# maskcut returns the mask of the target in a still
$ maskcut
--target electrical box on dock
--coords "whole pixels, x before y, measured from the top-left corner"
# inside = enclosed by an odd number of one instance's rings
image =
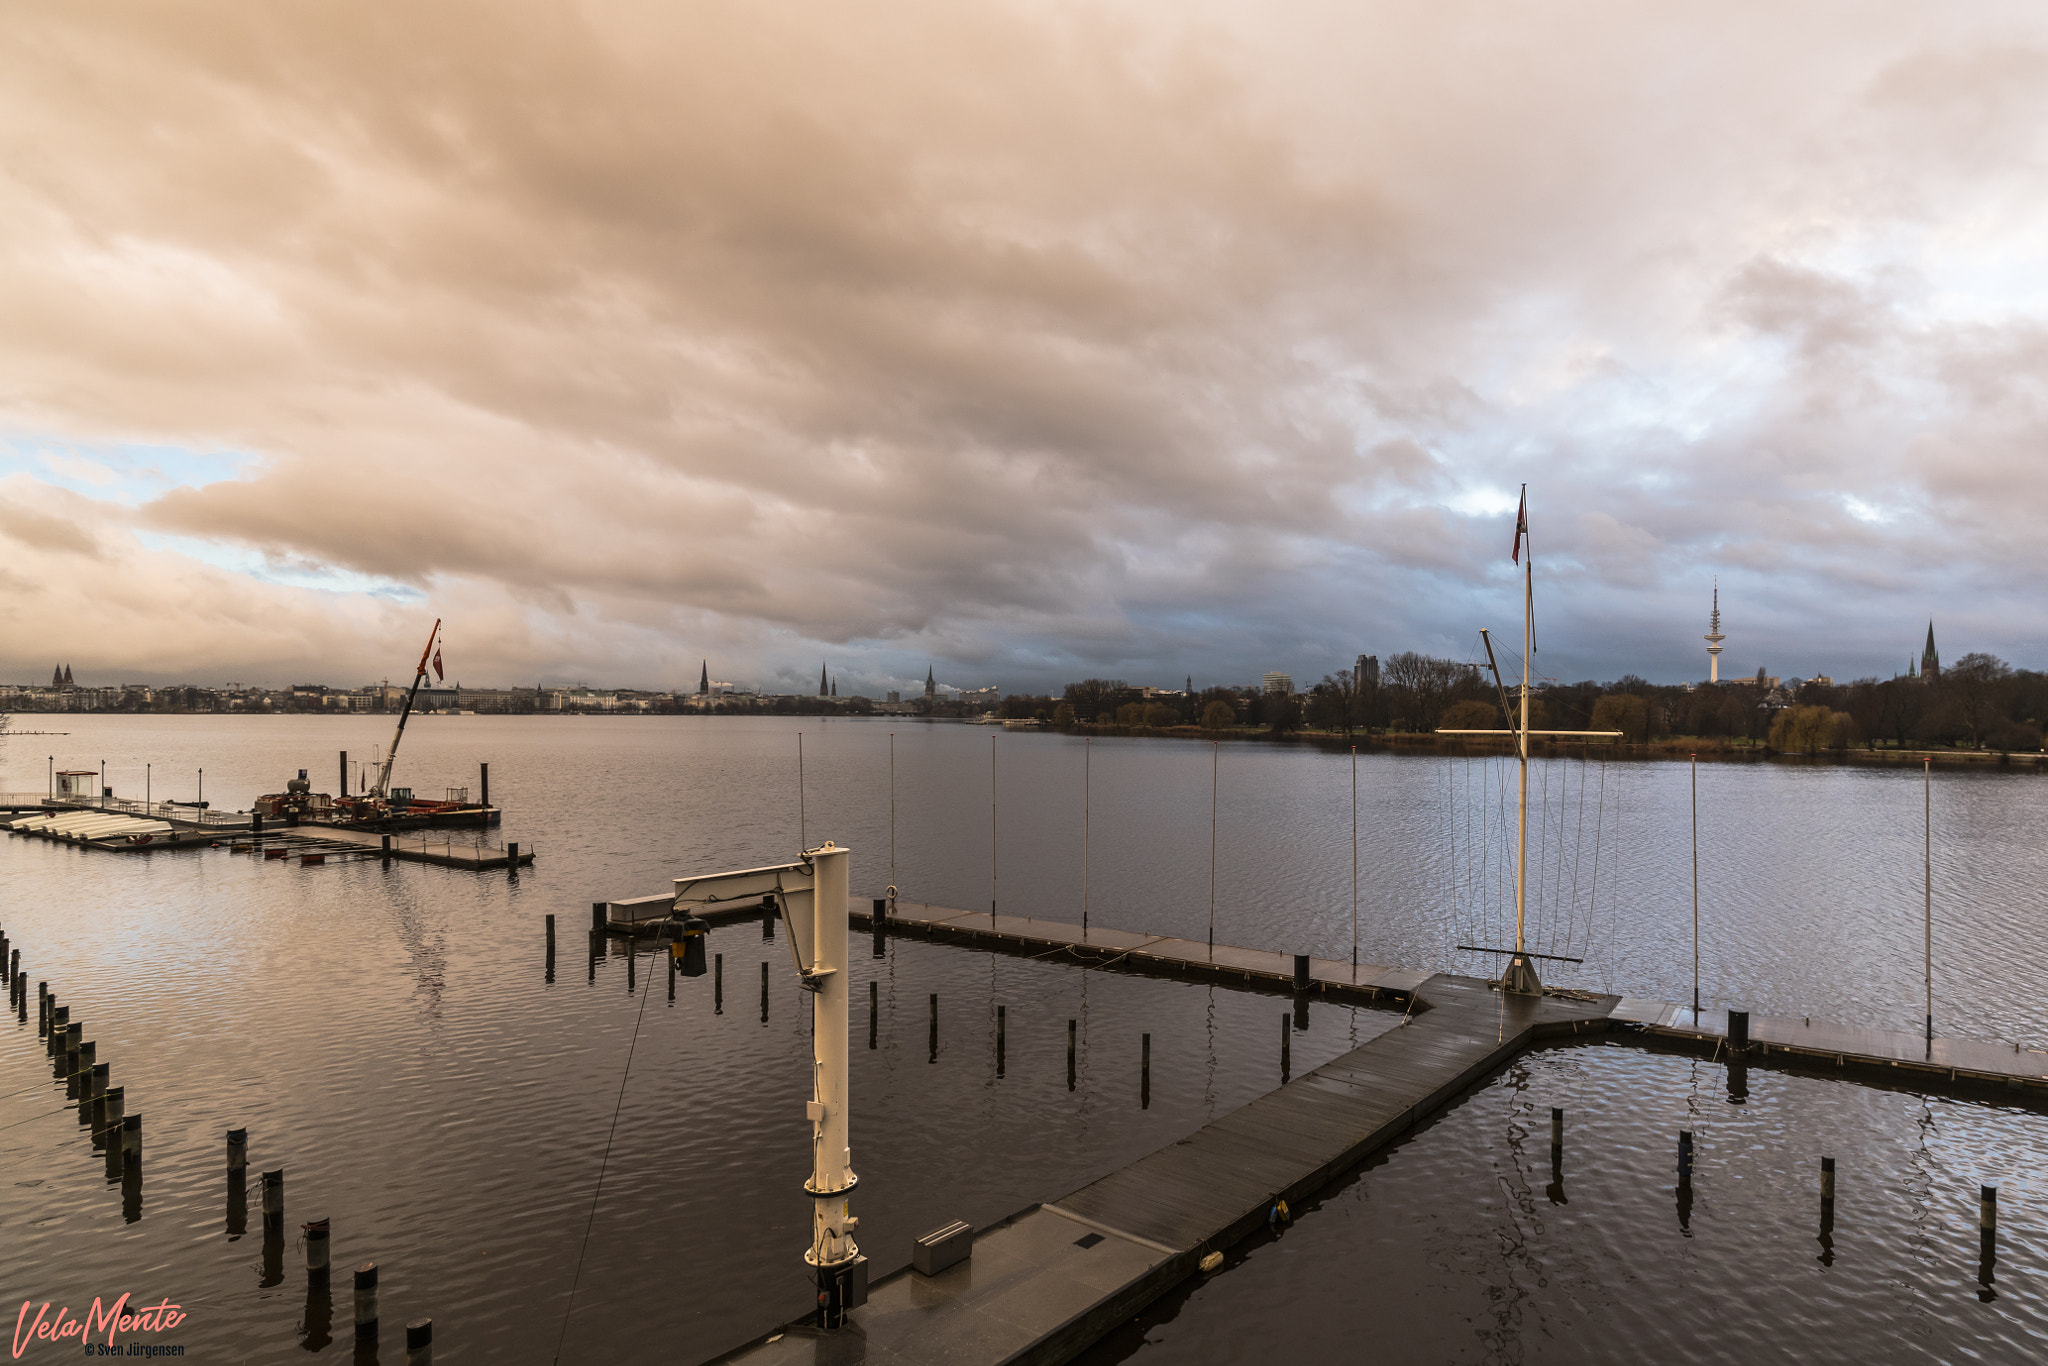
[[[971,1257],[973,1227],[965,1222],[956,1222],[923,1235],[916,1240],[912,1262],[917,1271],[927,1276],[933,1276]]]

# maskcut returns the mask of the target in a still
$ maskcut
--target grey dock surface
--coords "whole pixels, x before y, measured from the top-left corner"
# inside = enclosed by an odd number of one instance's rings
[[[1288,953],[1206,943],[1150,933],[1082,926],[1064,921],[959,910],[900,900],[888,919],[890,931],[978,947],[1023,950],[1046,957],[1062,951],[1073,961],[1162,975],[1291,990],[1294,958]],[[1432,975],[1421,971],[1312,957],[1310,961],[1310,991],[1328,997],[1403,1002]],[[856,924],[871,925],[872,900],[854,899],[850,908]]]
[[[1064,1362],[1193,1272],[1206,1252],[1226,1248],[1265,1223],[1275,1200],[1300,1201],[1421,1123],[1542,1035],[1605,1029],[1614,998],[1517,997],[1500,993],[1481,980],[1438,975],[1421,982],[1404,1024],[1116,1172],[978,1235],[971,1259],[930,1278],[908,1269],[877,1281],[849,1327],[831,1335],[798,1325],[722,1359],[750,1363],[947,1363],[952,1366]]]

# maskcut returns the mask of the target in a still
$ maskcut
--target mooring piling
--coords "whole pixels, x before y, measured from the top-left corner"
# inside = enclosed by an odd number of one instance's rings
[[[331,1237],[330,1219],[322,1218],[303,1225],[306,1267],[309,1280],[324,1282],[329,1278],[329,1256]]]
[[[1076,1062],[1077,1020],[1071,1017],[1068,1022],[1067,1059],[1067,1083],[1070,1093],[1076,1089]]]
[[[761,987],[760,1018],[764,1025],[769,1021],[769,963],[764,960],[761,964]]]
[[[266,1225],[281,1225],[284,1217],[284,1168],[261,1172],[261,1214]]]
[[[1292,989],[1297,993],[1303,993],[1309,990],[1311,982],[1311,956],[1307,954],[1294,954],[1293,959],[1293,968]]]
[[[1281,1078],[1283,1085],[1291,1079],[1291,1044],[1292,1020],[1288,1014],[1283,1013],[1282,1019],[1280,1061]]]
[[[677,972],[675,954],[671,952],[667,955],[668,965],[668,1002],[672,1005],[675,1001]]]
[[[1731,1052],[1742,1053],[1749,1047],[1750,1037],[1749,1031],[1750,1015],[1748,1011],[1737,1011],[1731,1009],[1728,1013],[1728,1024],[1727,1043]]]
[[[996,1009],[996,1038],[995,1043],[996,1065],[996,1076],[1001,1079],[1005,1074],[1006,1036],[1006,1006],[998,1005]]]
[[[90,1072],[95,1063],[96,1053],[96,1041],[86,1040],[78,1043],[77,1047],[68,1055],[69,1067],[66,1082],[68,1099],[81,1100],[89,1098]]]
[[[1552,1148],[1561,1148],[1563,1144],[1564,1130],[1564,1111],[1562,1107],[1552,1106],[1551,1111],[1550,1140]]]
[[[506,864],[508,875],[516,876],[519,869],[520,847],[519,842],[507,842],[507,860]]]
[[[121,1149],[124,1160],[139,1162],[142,1150],[142,1117],[139,1113],[126,1115],[122,1118],[121,1141]]]
[[[607,931],[605,902],[592,902],[592,924],[591,931],[594,936],[603,936]]]
[[[1830,1155],[1821,1158],[1821,1199],[1824,1206],[1832,1207],[1835,1199],[1836,1177],[1836,1159]]]
[[[1997,1205],[1998,1187],[1994,1184],[1980,1184],[1979,1222],[1980,1226],[1979,1299],[1987,1304],[1996,1298],[1993,1286],[1995,1278],[1996,1249]]]
[[[714,954],[714,1014],[722,1014],[723,986],[723,965],[722,954]]]
[[[871,927],[872,931],[872,956],[876,958],[886,957],[886,947],[888,904],[887,897],[872,899]]]
[[[935,1064],[937,1060],[939,1039],[938,996],[935,992],[929,996],[929,1039],[928,1062]]]
[[[377,1288],[378,1270],[376,1263],[367,1262],[358,1266],[354,1273],[354,1320],[357,1339],[374,1338],[377,1333],[379,1313]]]
[[[545,949],[546,953],[545,968],[545,980],[549,983],[553,983],[555,972],[556,940],[556,930],[555,915],[550,913],[545,916]]]
[[[1825,1267],[1833,1264],[1833,1232],[1835,1213],[1835,1160],[1831,1155],[1821,1158],[1821,1190],[1819,1230],[1818,1239],[1821,1249],[1818,1259]]]
[[[406,1366],[431,1366],[432,1319],[423,1319],[406,1323]]]
[[[479,762],[480,780],[479,806],[487,809],[490,805],[489,792],[489,762]]]
[[[1151,1038],[1150,1033],[1142,1033],[1141,1038],[1141,1109],[1149,1109],[1150,1095],[1150,1072]]]
[[[636,989],[636,980],[637,950],[634,944],[629,940],[627,944],[628,970],[627,986],[629,995],[635,994]]]
[[[1677,1174],[1681,1185],[1689,1187],[1692,1179],[1694,1163],[1694,1137],[1692,1131],[1680,1131],[1678,1138]]]
[[[869,981],[869,1022],[868,1047],[871,1051],[876,1049],[878,1044],[878,981]]]

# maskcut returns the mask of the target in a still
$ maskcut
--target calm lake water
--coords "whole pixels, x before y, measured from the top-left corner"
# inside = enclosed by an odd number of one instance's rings
[[[13,838],[0,844],[0,916],[31,976],[61,994],[146,1122],[142,1189],[110,1185],[26,1025],[0,1054],[0,1210],[9,1303],[170,1296],[192,1315],[175,1334],[199,1361],[277,1361],[305,1349],[351,1354],[346,1267],[381,1265],[385,1361],[402,1359],[399,1325],[431,1315],[442,1360],[564,1361],[702,1358],[802,1310],[809,1045],[800,992],[757,926],[722,927],[723,1012],[707,978],[667,986],[614,954],[588,965],[580,936],[591,900],[661,892],[674,875],[788,860],[804,835],[852,847],[855,892],[878,895],[891,878],[890,752],[894,746],[894,878],[906,898],[969,907],[1006,911],[1079,919],[1085,820],[1091,923],[1202,937],[1210,921],[1211,781],[1216,795],[1214,914],[1217,941],[1344,957],[1353,945],[1351,756],[1266,746],[1072,738],[945,725],[809,719],[424,717],[409,730],[397,780],[431,796],[488,763],[504,830],[540,857],[516,877],[363,862],[305,869],[214,851],[126,859]],[[913,1234],[956,1217],[985,1224],[1110,1171],[1278,1084],[1276,999],[896,941],[856,967],[853,1123],[863,1246],[881,1272],[905,1261]],[[1731,765],[1700,768],[1702,990],[1707,1003],[1913,1030],[1922,1012],[1922,790],[1917,773]],[[1690,805],[1683,764],[1542,765],[1543,850],[1531,926],[1538,947],[1586,959],[1546,979],[1680,1001],[1692,992]],[[1456,946],[1503,943],[1501,770],[1478,761],[1360,756],[1358,945],[1364,962],[1482,973],[1491,960]],[[2027,774],[1965,774],[1933,783],[1936,1015],[1943,1032],[2048,1040],[2040,914],[2048,785]],[[42,791],[47,767],[97,768],[122,795],[191,796],[239,807],[304,767],[328,790],[341,748],[362,760],[390,734],[380,718],[24,717],[70,736],[7,740],[0,789]],[[1536,1303],[1479,1340],[1455,1307],[1502,1264],[1500,1218],[1474,1218],[1470,1203],[1436,1210],[1433,1235],[1477,1270],[1433,1295],[1392,1303],[1418,1356],[1517,1359],[1570,1314]],[[1619,1048],[1542,1055],[1531,1075],[1586,1057],[1585,1100],[1641,1147],[1647,1182],[1672,1129],[1661,1070],[1695,1065]],[[1186,1303],[1178,1323],[1343,1216],[1343,1202],[1441,1144],[1451,1165],[1509,1161],[1500,1125],[1463,1130],[1504,1079]],[[1620,1195],[1597,1255],[1571,1241],[1572,1276],[1614,1304],[1633,1295],[1631,1258],[1657,1259],[1673,1218]],[[226,1231],[223,1130],[248,1126],[253,1170],[284,1166],[291,1241]],[[1980,1107],[1945,1140],[1957,1171],[2039,1148],[2035,1116]],[[2027,1253],[2015,1249],[1996,1320],[1955,1319],[1985,1360],[2038,1337]],[[1741,1123],[1819,1124],[1829,1105],[1924,1105],[1835,1083],[1786,1083],[1786,1097],[1742,1108]],[[1292,1048],[1298,1071],[1391,1024],[1388,1014],[1317,1006]],[[333,1217],[337,1333],[306,1295],[297,1224]],[[1858,1150],[1845,1121],[1837,1150],[1895,1203],[1912,1187],[1878,1131]],[[1616,1355],[1669,1349],[1663,1317],[1613,1313],[1586,1321]],[[1298,1279],[1300,1314],[1341,1323],[1364,1265]],[[1752,1273],[1738,1262],[1652,1284],[1700,1313]],[[1841,1260],[1830,1275],[1885,1304],[1913,1294],[1887,1265]],[[1255,1352],[1259,1339],[1181,1335],[1172,1349],[1205,1361]],[[1139,1108],[1140,1033],[1154,1035],[1151,1106]],[[876,1049],[864,1049],[866,979],[881,984]],[[1795,1317],[1794,1337],[1832,1351],[1824,1316]],[[555,981],[544,980],[542,920],[561,925]],[[927,998],[941,995],[941,1056],[927,1062]],[[1081,1075],[1067,1089],[1067,1019],[1081,1020]],[[1008,1053],[998,1079],[992,1041],[996,1006],[1007,1008]],[[2013,1193],[2007,1223],[2022,1235],[2028,1196]],[[1804,1085],[1854,1100],[1805,1102]]]

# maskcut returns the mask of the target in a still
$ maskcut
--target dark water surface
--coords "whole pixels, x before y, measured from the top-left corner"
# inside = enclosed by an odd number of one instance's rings
[[[2048,1339],[2047,1116],[1750,1068],[1745,1103],[1729,1104],[1727,1066],[1609,1043],[1536,1052],[1313,1204],[1280,1236],[1243,1244],[1224,1271],[1170,1296],[1082,1359],[1088,1364],[1377,1359],[1438,1362],[2039,1362]],[[1996,1260],[1985,1263],[1977,1223],[1979,1182],[2000,1184]],[[1690,1201],[1678,1194],[1675,1146],[1679,1130],[1693,1131],[1697,1146]],[[1820,1157],[1838,1159],[1833,1222],[1822,1227]],[[1567,1109],[1562,1161],[1552,1166],[1550,1106]]]
[[[399,1324],[429,1314],[444,1361],[550,1361],[575,1279],[563,1361],[697,1359],[802,1308],[809,1034],[784,950],[747,925],[713,933],[726,964],[723,1014],[706,978],[682,983],[671,1007],[664,977],[582,953],[590,900],[660,892],[678,874],[788,860],[799,846],[795,732],[804,732],[806,833],[852,846],[855,892],[876,895],[890,878],[889,722],[423,717],[409,731],[397,780],[431,796],[488,762],[505,829],[540,857],[517,877],[364,862],[307,869],[214,851],[124,858],[13,838],[0,844],[0,923],[85,1027],[146,1126],[141,1191],[110,1184],[27,1026],[5,1025],[0,1061],[0,1222],[7,1307],[134,1294],[186,1305],[180,1339],[200,1361],[280,1361],[311,1348],[349,1356],[348,1267],[381,1264],[385,1361],[402,1359]],[[900,941],[855,967],[853,1132],[862,1246],[883,1270],[903,1262],[914,1233],[954,1218],[987,1223],[1121,1165],[1276,1085],[1280,1000]],[[1920,1019],[1919,775],[1846,769],[1702,768],[1703,984],[1706,1001],[1906,1030]],[[1079,918],[1084,746],[1066,737],[896,723],[895,877],[905,897],[971,908],[989,902],[991,755],[997,779],[996,896],[1002,910]],[[1545,765],[1558,847],[1601,841],[1596,878],[1582,848],[1553,862],[1536,932],[1588,959],[1550,978],[1678,1001],[1691,993],[1691,868],[1683,765]],[[2048,786],[2027,775],[1967,775],[1935,782],[1936,1012],[1947,1032],[2048,1039],[2048,955],[2039,932]],[[1502,932],[1496,886],[1499,774],[1473,762],[1360,758],[1361,951],[1364,961],[1475,972],[1487,961],[1453,947]],[[1220,751],[1215,927],[1219,942],[1347,955],[1351,936],[1350,757],[1246,745]],[[303,767],[327,790],[340,748],[364,760],[390,733],[382,718],[43,718],[71,736],[7,740],[0,789],[43,791],[45,767],[107,768],[117,792],[190,798],[203,764],[208,799],[238,807]],[[1182,741],[1097,741],[1091,749],[1089,909],[1093,923],[1201,936],[1208,926],[1210,749]],[[1651,1182],[1685,1061],[1581,1049],[1524,1068],[1589,1067],[1586,1096],[1630,1134]],[[1600,1253],[1570,1252],[1585,1297],[1620,1304],[1663,1253],[1673,1215],[1615,1197]],[[1388,1308],[1423,1359],[1534,1351],[1506,1326],[1475,1338],[1455,1281]],[[1828,1083],[1791,1083],[1719,1124],[1825,1125],[1863,1105],[1874,1135],[1915,1100]],[[1525,1264],[1503,1254],[1499,1200],[1433,1208],[1435,1237],[1512,1301]],[[2021,1171],[2039,1147],[2034,1118],[1978,1108],[1941,1131],[1949,1165]],[[1385,1014],[1317,1006],[1292,1048],[1298,1071],[1390,1024]],[[1904,1317],[1923,1292],[1891,1262],[1839,1258],[1830,1282]],[[307,1294],[296,1229],[322,1215],[335,1220],[332,1345]],[[1299,1315],[1342,1322],[1366,1269],[1352,1255],[1293,1281]],[[1666,1316],[1613,1311],[1586,1320],[1609,1355],[1669,1353]],[[251,1129],[250,1234],[227,1234],[222,1133]],[[1956,1328],[2041,1342],[2018,1251],[1996,1314]],[[1894,1161],[1881,1137],[1862,1178],[1876,1209],[1911,1206],[1917,1169]],[[254,1173],[285,1167],[289,1240],[265,1257]],[[1223,1294],[1336,1219],[1345,1195],[1199,1294]],[[1490,1090],[1352,1188],[1386,1192],[1390,1175],[1493,1101]],[[1656,1296],[1734,1292],[1738,1280],[1671,1270],[1646,1283]],[[1207,1361],[1258,1348],[1212,1332],[1175,1347]],[[1471,1139],[1487,1164],[1515,1161],[1497,1124]],[[1795,1316],[1789,1333],[1832,1351],[1826,1316]],[[1152,1105],[1139,1108],[1140,1033],[1153,1034]],[[542,916],[560,917],[555,981],[544,981]],[[941,995],[941,1054],[927,1062],[927,998]],[[2008,1187],[2008,1225],[2025,1240],[2030,1193]],[[1067,1018],[1081,1020],[1080,1075],[1067,1089]],[[876,1050],[865,1050],[867,981],[881,986]],[[1715,1218],[1705,1149],[1694,1233]],[[995,1076],[996,1005],[1009,1022],[1004,1076]],[[1563,1322],[1536,1297],[1517,1322]]]

